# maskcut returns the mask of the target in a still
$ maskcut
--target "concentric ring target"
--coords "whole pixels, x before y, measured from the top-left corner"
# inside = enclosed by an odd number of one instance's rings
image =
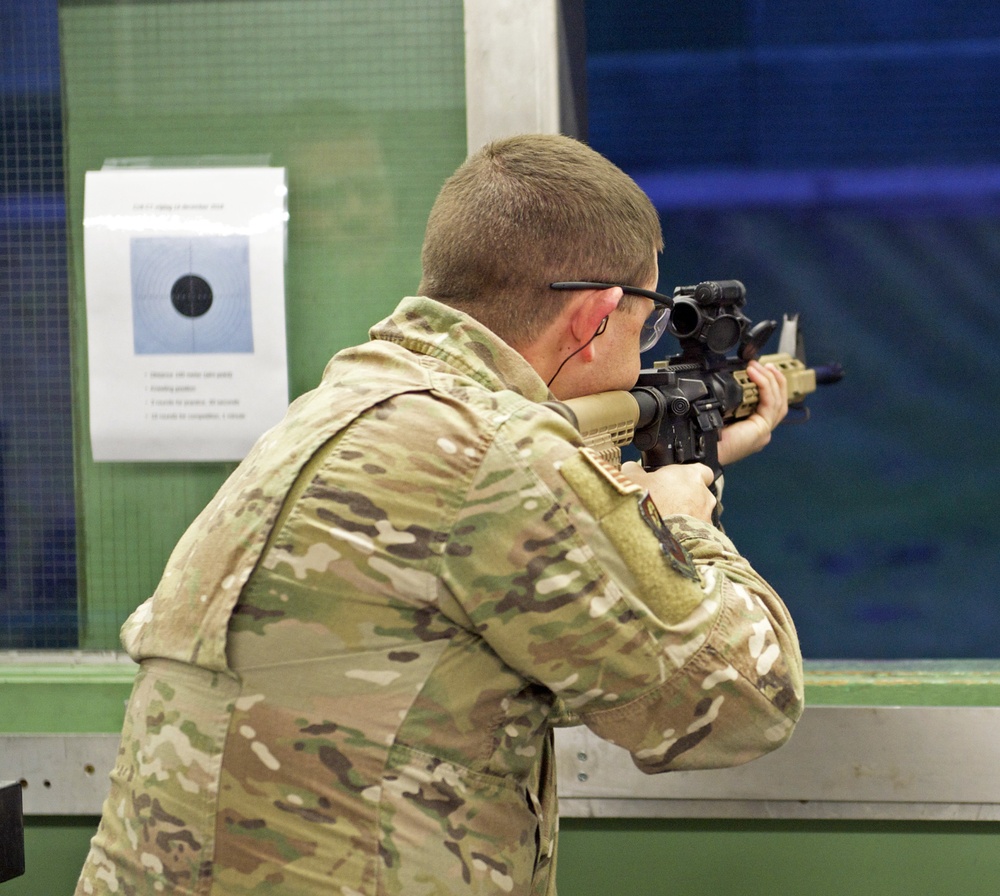
[[[178,279],[171,288],[170,293],[171,302],[177,312],[186,317],[197,318],[210,311],[214,297],[211,285],[201,277],[191,274],[186,274]]]
[[[245,237],[133,237],[130,248],[134,346],[136,354],[247,353],[253,352],[253,340],[249,272],[249,239]]]

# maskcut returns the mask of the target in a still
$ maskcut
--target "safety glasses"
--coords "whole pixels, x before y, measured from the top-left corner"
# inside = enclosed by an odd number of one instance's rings
[[[644,323],[640,335],[640,351],[645,351],[653,347],[658,341],[666,328],[673,303],[672,297],[650,290],[618,283],[587,281],[562,281],[549,284],[551,289],[562,290],[574,290],[620,288],[626,294],[638,296],[650,299],[654,302],[654,308]]]

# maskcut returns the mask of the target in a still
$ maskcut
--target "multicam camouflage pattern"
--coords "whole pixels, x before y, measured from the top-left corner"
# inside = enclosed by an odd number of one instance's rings
[[[537,403],[550,396],[526,361],[468,318],[425,299],[409,299],[372,332],[373,342],[337,355],[316,391],[294,403],[284,423],[266,435],[180,542],[155,593],[123,627],[123,642],[141,666],[102,823],[81,878],[78,894],[177,892],[207,894],[553,894],[557,819],[552,744],[553,726],[581,723],[626,748],[645,772],[739,764],[787,740],[802,707],[801,661],[793,625],[779,599],[718,530],[691,518],[651,521],[642,491],[583,450],[566,421]]]

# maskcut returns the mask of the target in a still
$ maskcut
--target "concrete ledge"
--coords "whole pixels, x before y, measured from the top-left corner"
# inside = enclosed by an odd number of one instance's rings
[[[626,751],[596,737],[584,727],[557,731],[558,777],[561,814],[568,817],[707,817],[950,820],[1000,820],[1000,778],[994,758],[1000,730],[1000,707],[870,706],[808,706],[790,742],[773,753],[740,767],[648,776],[637,770]]]

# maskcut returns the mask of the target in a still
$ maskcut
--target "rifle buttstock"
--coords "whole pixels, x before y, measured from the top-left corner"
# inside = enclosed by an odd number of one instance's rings
[[[640,409],[637,401],[628,391],[618,390],[578,397],[561,402],[546,402],[548,406],[569,420],[579,432],[586,446],[598,453],[602,458],[616,465],[621,463],[621,447],[631,444],[640,415]]]

